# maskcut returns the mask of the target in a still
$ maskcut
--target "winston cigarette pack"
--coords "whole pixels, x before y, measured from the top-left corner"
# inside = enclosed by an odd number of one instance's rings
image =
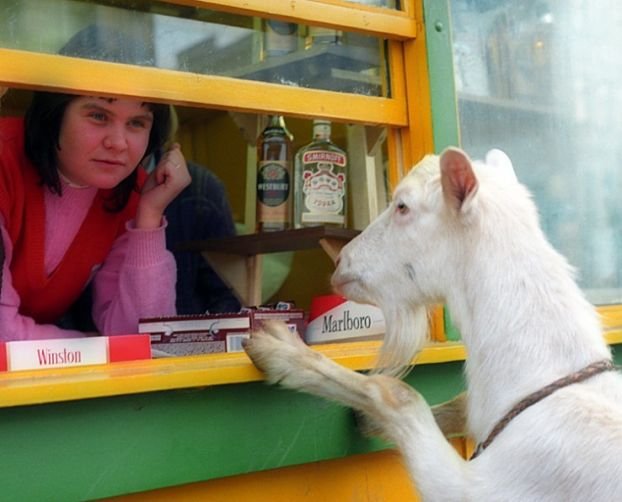
[[[51,368],[105,364],[107,363],[151,358],[151,350],[149,336],[145,335],[120,335],[111,337],[101,336],[79,338],[40,340],[14,341],[0,343],[0,371],[10,371]]]

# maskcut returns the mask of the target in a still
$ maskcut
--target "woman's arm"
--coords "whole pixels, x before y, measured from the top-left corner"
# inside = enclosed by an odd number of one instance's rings
[[[9,266],[12,260],[13,246],[0,216],[0,231],[4,257],[1,264],[0,283],[0,341],[28,340],[82,337],[86,335],[78,331],[61,329],[56,326],[47,324],[37,324],[32,318],[19,314],[20,298],[13,285]]]
[[[137,332],[139,318],[175,315],[175,294],[176,266],[173,256],[165,247],[165,223],[156,229],[135,229],[133,220],[127,224],[127,231],[118,238],[100,270],[95,274],[93,288],[94,294],[93,319],[99,331],[105,335],[128,334]]]

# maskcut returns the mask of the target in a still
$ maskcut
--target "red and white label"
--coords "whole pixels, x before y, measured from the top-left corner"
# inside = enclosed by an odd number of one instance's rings
[[[310,344],[360,339],[370,339],[382,337],[385,331],[385,321],[381,310],[373,306],[356,303],[336,295],[328,295],[315,298],[312,302],[308,324],[305,333],[305,341]]]
[[[52,368],[104,364],[111,362],[145,359],[151,359],[150,339],[148,335],[122,335],[110,337],[103,336],[69,339],[59,339],[24,341],[13,341],[0,344],[0,371],[11,371]]]

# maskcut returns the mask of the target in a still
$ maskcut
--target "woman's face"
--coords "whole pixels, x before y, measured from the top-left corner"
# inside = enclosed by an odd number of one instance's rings
[[[105,98],[84,96],[72,100],[66,108],[59,133],[58,168],[63,177],[72,184],[80,186],[91,186],[103,189],[113,188],[133,172],[146,152],[153,120],[153,115],[147,105],[138,100]]]

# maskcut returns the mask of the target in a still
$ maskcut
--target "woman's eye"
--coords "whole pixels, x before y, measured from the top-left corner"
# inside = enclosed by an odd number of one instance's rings
[[[145,127],[145,123],[144,122],[139,120],[135,120],[130,122],[130,126],[137,129],[142,129]]]
[[[396,209],[398,213],[403,214],[403,215],[408,213],[409,209],[407,205],[403,202],[401,201],[396,204]]]
[[[97,121],[105,121],[106,117],[106,116],[104,113],[100,112],[91,112],[89,116],[93,119]]]

